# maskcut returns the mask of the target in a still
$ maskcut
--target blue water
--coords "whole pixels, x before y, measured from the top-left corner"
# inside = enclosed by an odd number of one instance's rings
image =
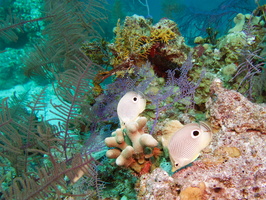
[[[110,7],[118,2],[120,2],[122,10],[125,16],[130,16],[134,14],[141,15],[145,17],[152,17],[154,23],[158,22],[160,19],[165,17],[173,20],[177,23],[182,34],[187,40],[187,44],[193,45],[193,41],[195,37],[200,36],[207,36],[206,32],[206,28],[211,27],[219,32],[218,36],[224,35],[233,25],[233,19],[236,14],[241,13],[251,13],[257,6],[254,0],[219,0],[215,1],[207,0],[200,1],[196,0],[158,0],[154,1],[150,0],[142,0],[122,1],[108,0]],[[258,2],[261,6],[266,3],[266,0],[263,0]],[[110,32],[104,37],[110,38],[112,37],[112,33]],[[148,10],[146,5],[146,4],[148,5]]]

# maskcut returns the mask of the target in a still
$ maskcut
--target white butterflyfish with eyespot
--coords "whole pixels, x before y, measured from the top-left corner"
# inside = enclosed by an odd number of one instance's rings
[[[130,91],[126,93],[120,100],[117,107],[117,112],[120,122],[121,126],[129,122],[136,120],[140,114],[141,113],[145,110],[146,104],[146,99],[145,99],[143,94],[139,92],[131,91]]]
[[[211,128],[205,123],[202,122],[198,123],[191,123],[184,126],[173,134],[173,135],[169,141],[167,148],[168,148],[170,158],[172,166],[172,172],[173,172],[187,165],[195,160],[203,149],[208,146],[212,138],[212,133]]]

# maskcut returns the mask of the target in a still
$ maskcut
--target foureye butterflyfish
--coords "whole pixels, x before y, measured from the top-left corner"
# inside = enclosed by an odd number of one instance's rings
[[[194,123],[188,124],[183,127],[176,132],[171,138],[168,144],[168,149],[170,158],[172,165],[172,170],[173,172],[187,165],[195,160],[199,155],[200,151],[206,147],[210,142],[212,138],[212,132],[210,127],[206,124],[202,122],[198,123]]]
[[[146,99],[145,99],[143,94],[138,92],[130,91],[131,92],[127,92],[120,100],[117,107],[117,112],[120,122],[121,126],[128,122],[136,120],[140,113],[141,113],[145,110],[146,104]]]

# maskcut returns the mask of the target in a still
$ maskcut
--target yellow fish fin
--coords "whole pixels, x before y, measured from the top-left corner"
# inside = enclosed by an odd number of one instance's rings
[[[190,161],[193,162],[194,161],[199,157],[200,153],[199,153]]]

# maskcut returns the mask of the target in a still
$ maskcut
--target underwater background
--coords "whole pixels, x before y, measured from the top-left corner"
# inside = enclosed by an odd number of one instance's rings
[[[201,200],[206,199],[266,199],[266,151],[265,147],[266,131],[266,67],[265,63],[266,49],[266,0],[201,0],[0,0],[0,96],[1,100],[0,113],[0,199],[123,199],[159,199]],[[195,152],[196,157],[186,157],[190,164],[185,164],[176,170],[170,170],[176,167],[174,161],[177,156],[173,154],[170,146],[174,134],[182,131],[184,127],[190,127],[192,123],[200,128],[195,133],[211,132],[212,137],[210,143],[201,140],[193,146],[185,137],[180,151]],[[130,102],[136,97],[145,99],[145,111]],[[131,99],[127,99],[130,90],[137,94]],[[120,111],[116,108],[123,99],[125,101]],[[125,122],[122,116],[129,117],[129,121]],[[136,118],[130,118],[135,113]]]

